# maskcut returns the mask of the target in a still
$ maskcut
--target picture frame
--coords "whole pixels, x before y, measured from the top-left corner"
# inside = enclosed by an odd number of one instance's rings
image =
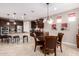
[[[62,23],[61,26],[61,30],[67,30],[68,28],[68,24],[66,23]]]
[[[57,30],[56,25],[57,24],[52,24],[52,28],[53,30]]]

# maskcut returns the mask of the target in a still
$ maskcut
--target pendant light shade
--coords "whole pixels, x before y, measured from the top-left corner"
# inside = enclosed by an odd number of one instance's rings
[[[52,24],[53,23],[53,19],[51,17],[47,22],[48,24]]]
[[[46,21],[48,24],[52,24],[53,21],[51,17],[50,19],[49,10],[49,3],[46,3],[47,7],[47,18],[45,18],[43,22],[45,23]]]
[[[15,25],[16,25],[16,22],[12,23]]]
[[[7,21],[7,25],[10,25],[9,21],[8,23]]]
[[[44,18],[43,22],[44,24],[47,20],[48,19]]]
[[[16,14],[17,13],[13,13],[13,19],[16,19],[16,16],[15,18]]]

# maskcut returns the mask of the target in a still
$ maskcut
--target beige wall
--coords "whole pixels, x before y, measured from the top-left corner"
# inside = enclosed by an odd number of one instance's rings
[[[62,24],[57,24],[57,30],[53,30],[51,29],[51,25],[50,25],[47,23],[44,24],[45,26],[44,30],[47,31],[49,31],[50,35],[57,35],[59,31],[60,32],[63,32],[64,33],[63,42],[73,45],[76,45],[76,35],[78,31],[77,24],[78,26],[79,20],[79,9],[75,9],[73,10],[72,10],[61,13],[54,15],[53,19],[56,20],[56,16],[60,15],[61,17],[62,15],[62,19],[63,21],[68,23],[68,30],[61,31],[60,29],[61,25]],[[73,22],[68,22],[68,14],[72,12],[75,12],[76,13],[77,21]]]

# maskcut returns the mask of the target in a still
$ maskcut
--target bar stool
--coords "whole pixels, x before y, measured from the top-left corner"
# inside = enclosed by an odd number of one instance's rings
[[[28,37],[29,36],[25,35],[23,37],[23,44],[25,42],[25,38],[27,38],[27,43],[28,41]]]
[[[12,42],[12,36],[8,35],[8,41],[9,39],[8,43]]]
[[[2,39],[1,42],[9,43],[8,35],[4,35],[0,38]]]
[[[17,34],[17,36],[13,36],[13,39],[16,44],[17,41],[17,44],[20,40],[20,38]]]

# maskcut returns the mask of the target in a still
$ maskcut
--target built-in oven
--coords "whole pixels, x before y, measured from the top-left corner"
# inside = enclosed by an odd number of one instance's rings
[[[0,35],[4,35],[9,34],[9,27],[0,27]]]

